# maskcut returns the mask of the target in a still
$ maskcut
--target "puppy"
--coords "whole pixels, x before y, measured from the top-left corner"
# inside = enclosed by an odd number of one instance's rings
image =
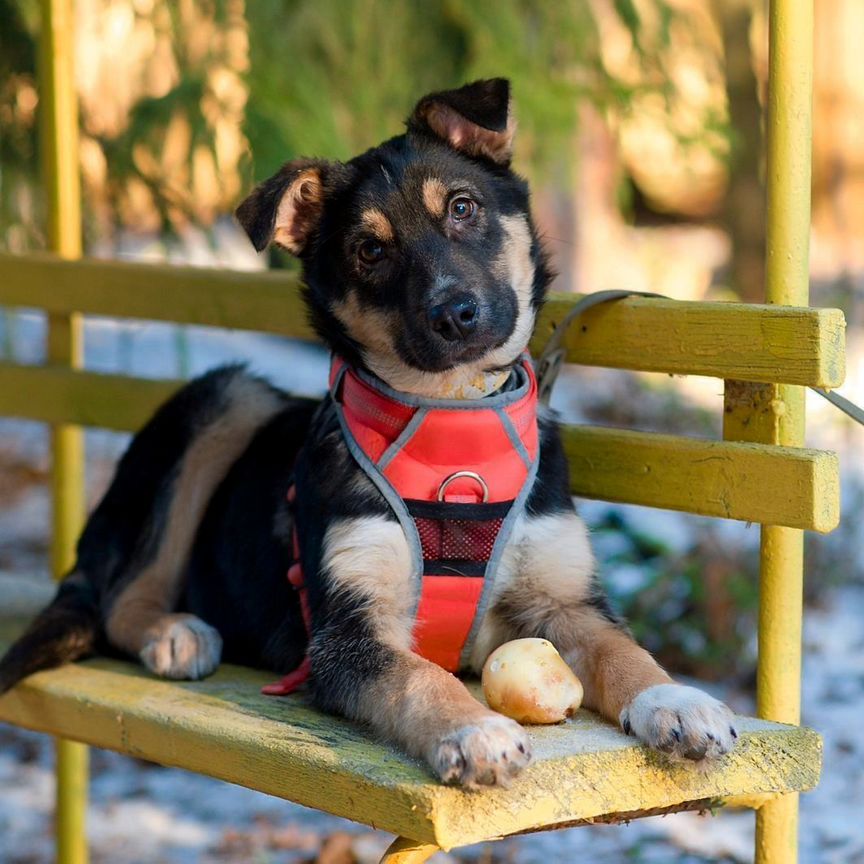
[[[0,663],[0,693],[29,673],[101,650],[137,657],[155,674],[177,679],[206,677],[223,658],[285,674],[309,664],[311,697],[323,709],[360,721],[428,764],[440,780],[465,786],[506,785],[532,758],[524,728],[478,703],[455,675],[416,649],[431,608],[446,629],[458,618],[462,629],[447,650],[451,670],[477,673],[494,647],[519,636],[550,639],[585,685],[584,704],[651,747],[675,757],[697,760],[724,755],[737,737],[732,713],[703,691],[674,683],[611,612],[597,578],[587,532],[571,501],[565,457],[554,418],[536,407],[536,383],[524,352],[551,277],[529,211],[528,187],[510,168],[514,128],[507,81],[496,78],[424,97],[409,118],[406,131],[344,164],[304,159],[288,163],[242,202],[236,216],[259,251],[273,242],[300,258],[310,319],[336,357],[331,394],[321,401],[295,399],[237,367],[220,368],[192,382],[166,403],[135,438],[80,539],[76,565],[53,601]],[[436,456],[414,456],[405,489],[447,449],[462,454],[422,489],[420,502],[400,492],[386,470],[424,436]],[[499,449],[516,486],[500,491],[497,471],[473,470],[486,463],[486,444]],[[301,595],[286,582],[285,572],[300,565],[305,585]],[[429,532],[443,541],[442,559],[430,565]],[[477,435],[472,417],[499,425]],[[395,437],[386,435],[394,417],[405,420]],[[486,557],[472,554],[479,541]]]

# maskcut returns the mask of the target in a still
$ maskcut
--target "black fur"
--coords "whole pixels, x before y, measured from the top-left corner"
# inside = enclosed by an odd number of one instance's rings
[[[508,121],[510,101],[510,84],[507,79],[497,78],[476,81],[456,90],[439,92],[427,95],[419,101],[409,121],[409,128],[419,129],[426,128],[425,114],[428,107],[436,103],[445,105],[470,121],[486,129],[498,132],[505,131]]]
[[[283,411],[262,427],[216,491],[203,520],[191,555],[186,589],[180,609],[196,614],[216,628],[224,640],[223,656],[227,661],[265,667],[282,674],[294,669],[303,657],[307,641],[296,592],[286,582],[287,568],[293,563],[292,538],[294,515],[286,500],[286,492],[294,480],[295,461],[318,405],[314,400],[292,400]]]
[[[257,387],[270,385],[249,375],[241,365],[218,368],[190,383],[164,404],[135,437],[119,463],[112,484],[89,519],[79,541],[73,575],[63,582],[55,599],[0,661],[0,692],[32,672],[83,657],[97,649],[110,652],[104,637],[104,622],[119,591],[153,558],[165,523],[177,473],[185,453],[202,429],[219,417],[224,410],[226,387],[240,379]],[[216,494],[201,529],[205,539],[193,551],[189,596],[181,600],[187,610],[200,601],[208,616],[220,608],[222,621],[231,621],[240,597],[266,618],[240,618],[256,635],[228,630],[226,649],[231,656],[288,671],[302,653],[305,636],[292,627],[290,638],[285,636],[282,619],[296,613],[296,600],[285,589],[284,570],[278,570],[278,579],[261,579],[262,591],[275,592],[272,599],[254,591],[246,594],[236,575],[254,575],[263,559],[271,565],[261,569],[262,577],[277,572],[285,544],[274,543],[272,504],[285,494],[289,475],[317,402],[281,396],[285,408],[270,424],[280,439],[274,443],[262,429]],[[251,524],[254,509],[260,519],[245,537],[230,532],[246,518]],[[238,481],[256,471],[268,478],[257,488]],[[244,497],[230,500],[234,509],[224,508],[233,486],[246,492]],[[230,536],[241,541],[214,548],[212,538]],[[194,593],[201,579],[217,591]],[[258,541],[258,546],[244,541],[247,537]]]
[[[91,653],[95,646],[100,627],[100,616],[95,587],[85,576],[74,574],[62,582],[52,603],[42,611],[10,649],[0,663],[0,695],[32,673],[71,662]]]
[[[138,570],[152,559],[163,530],[178,468],[186,451],[202,429],[219,417],[225,409],[224,392],[230,380],[245,374],[243,367],[236,365],[214,369],[183,388],[163,405],[135,437],[117,467],[114,481],[90,517],[78,544],[76,569],[85,574],[95,586],[103,611],[115,591],[133,576],[131,564]]]

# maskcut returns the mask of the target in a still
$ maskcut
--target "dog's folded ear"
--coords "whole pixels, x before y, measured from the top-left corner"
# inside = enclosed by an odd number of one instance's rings
[[[273,176],[259,184],[235,211],[236,218],[249,237],[258,252],[263,250],[271,241],[293,254],[300,255],[317,229],[323,212],[326,177],[332,166],[323,160],[301,159],[287,163]]]
[[[476,81],[457,89],[429,94],[419,101],[408,121],[409,129],[416,131],[429,131],[466,155],[485,159],[507,167],[511,161],[515,123],[510,108],[510,84],[507,79],[496,78]]]

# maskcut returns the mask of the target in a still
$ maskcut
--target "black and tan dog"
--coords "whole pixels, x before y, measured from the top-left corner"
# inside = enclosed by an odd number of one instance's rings
[[[236,366],[214,371],[184,387],[136,436],[79,541],[77,564],[54,600],[1,662],[0,693],[34,671],[110,648],[138,658],[156,674],[175,679],[205,677],[224,659],[288,673],[308,654],[312,667],[311,694],[320,707],[363,722],[410,753],[423,757],[442,780],[467,786],[505,784],[532,758],[524,729],[477,702],[455,676],[411,651],[416,574],[406,535],[389,504],[349,452],[330,396],[320,402],[292,398]],[[400,135],[344,164],[313,160],[292,161],[254,191],[236,214],[258,250],[274,241],[302,260],[307,305],[320,336],[347,363],[404,394],[443,399],[478,399],[505,390],[532,329],[550,277],[530,214],[527,185],[509,169],[513,132],[508,83],[499,78],[424,97]],[[462,668],[477,672],[493,648],[514,637],[539,636],[552,640],[585,685],[585,704],[649,745],[673,756],[697,760],[724,755],[735,743],[734,717],[724,705],[697,689],[675,684],[609,610],[598,582],[588,536],[569,495],[566,463],[555,421],[540,412],[538,465],[525,503],[499,560],[490,599]],[[312,637],[308,641],[297,596],[286,583],[297,522],[312,618]],[[286,490],[295,482],[304,490],[295,507],[286,502]]]

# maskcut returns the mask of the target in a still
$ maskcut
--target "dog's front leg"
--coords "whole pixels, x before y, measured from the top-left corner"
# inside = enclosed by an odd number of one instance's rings
[[[412,610],[411,561],[403,531],[396,521],[383,517],[338,520],[329,527],[324,541],[321,571],[326,597],[310,646],[315,701],[321,708],[369,724],[379,736],[389,739],[413,755],[424,758],[442,780],[467,786],[504,785],[530,761],[530,746],[523,727],[481,705],[454,675],[411,652]]]
[[[624,731],[635,736],[651,747],[675,757],[693,760],[718,757],[731,750],[737,737],[734,716],[724,704],[698,688],[677,684],[631,636],[620,624],[611,622],[598,610],[589,605],[574,614],[570,624],[570,638],[559,639],[565,658],[583,682],[585,689],[585,704],[614,722],[619,721]]]
[[[731,749],[737,736],[733,714],[724,704],[697,688],[677,684],[632,637],[624,625],[610,611],[594,571],[594,561],[584,524],[573,511],[523,518],[505,564],[511,571],[511,582],[492,609],[492,626],[486,629],[491,635],[498,626],[497,642],[517,635],[549,638],[584,684],[584,704],[652,747],[674,756],[695,760],[720,756]]]
[[[342,631],[316,634],[311,652],[316,701],[322,708],[368,724],[380,736],[398,745],[410,754],[424,759],[442,781],[472,787],[487,785],[505,786],[531,759],[530,745],[524,729],[517,723],[482,706],[468,691],[459,679],[436,665],[408,651],[397,650],[372,637],[351,637]]]

